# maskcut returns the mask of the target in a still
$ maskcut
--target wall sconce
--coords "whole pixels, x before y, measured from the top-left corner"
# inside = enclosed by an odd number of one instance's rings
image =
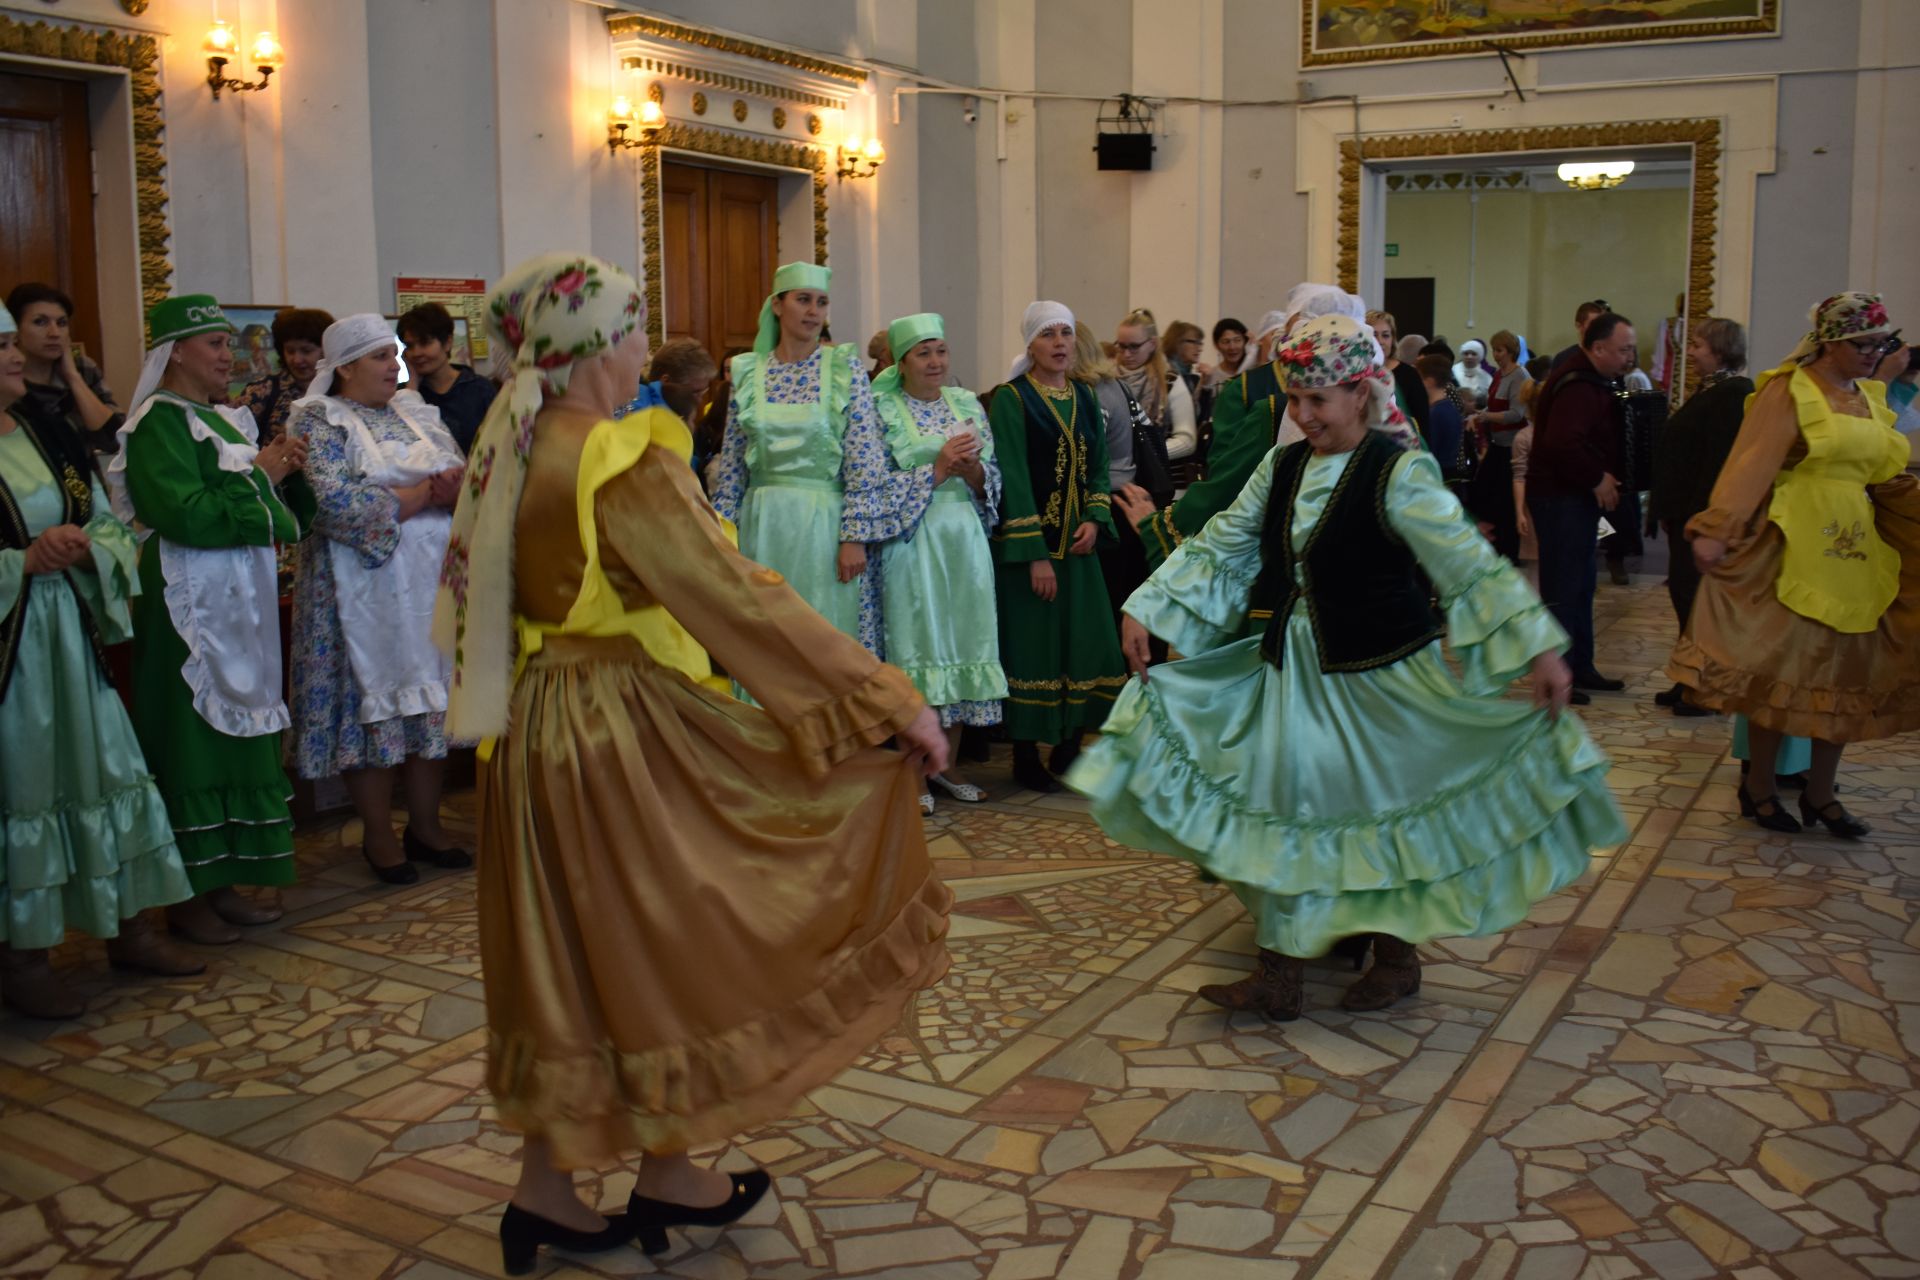
[[[837,178],[843,181],[849,178],[873,178],[886,158],[885,148],[877,138],[862,140],[855,135],[837,149]]]
[[[217,102],[223,90],[235,92],[259,91],[266,88],[275,69],[284,63],[284,51],[270,31],[257,33],[249,47],[250,60],[261,76],[257,82],[228,77],[224,74],[226,66],[234,59],[238,49],[238,35],[225,20],[216,19],[208,31],[205,41],[208,70],[207,82]]]
[[[637,110],[625,95],[614,98],[609,110],[608,141],[610,151],[647,145],[665,124],[664,110],[660,103],[650,98],[640,104]],[[639,138],[629,138],[626,133],[636,125],[640,134]]]

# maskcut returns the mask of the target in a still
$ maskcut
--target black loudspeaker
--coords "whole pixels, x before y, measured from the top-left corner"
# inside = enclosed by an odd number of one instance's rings
[[[1103,171],[1148,171],[1152,169],[1153,140],[1151,134],[1142,132],[1112,133],[1097,133],[1097,168]]]

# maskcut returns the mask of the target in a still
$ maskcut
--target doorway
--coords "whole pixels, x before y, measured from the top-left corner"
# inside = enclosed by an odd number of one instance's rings
[[[1394,316],[1396,332],[1401,335],[1416,334],[1431,337],[1435,331],[1435,279],[1431,276],[1419,277],[1390,277],[1384,282],[1382,309]]]
[[[723,367],[732,355],[751,349],[757,330],[759,310],[769,288],[777,260],[779,203],[778,180],[774,175],[705,167],[669,160],[661,166],[662,273],[664,282],[662,328],[665,339],[690,338],[700,342]]]
[[[97,360],[102,356],[88,88],[82,81],[0,72],[0,280],[10,286],[29,281],[54,285],[75,300],[72,333],[76,346]]]

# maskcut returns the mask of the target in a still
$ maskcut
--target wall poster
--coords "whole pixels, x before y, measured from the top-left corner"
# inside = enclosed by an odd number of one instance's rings
[[[483,279],[434,277],[395,277],[397,315],[426,302],[440,302],[456,319],[456,346],[462,339],[460,320],[465,319],[464,337],[471,359],[457,362],[471,363],[484,374],[480,364],[490,355],[485,326],[485,304],[488,283]]]
[[[1773,35],[1779,33],[1779,0],[1302,0],[1302,67],[1427,58],[1484,52],[1488,41],[1516,51],[1589,46],[1608,43],[1666,41]]]

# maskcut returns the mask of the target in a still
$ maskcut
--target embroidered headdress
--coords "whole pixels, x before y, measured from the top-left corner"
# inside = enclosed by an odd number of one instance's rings
[[[1418,441],[1394,400],[1392,377],[1385,371],[1380,347],[1365,322],[1344,314],[1331,314],[1308,322],[1275,351],[1274,359],[1287,392],[1365,383],[1370,395],[1368,426],[1393,436],[1403,447],[1414,448]]]

